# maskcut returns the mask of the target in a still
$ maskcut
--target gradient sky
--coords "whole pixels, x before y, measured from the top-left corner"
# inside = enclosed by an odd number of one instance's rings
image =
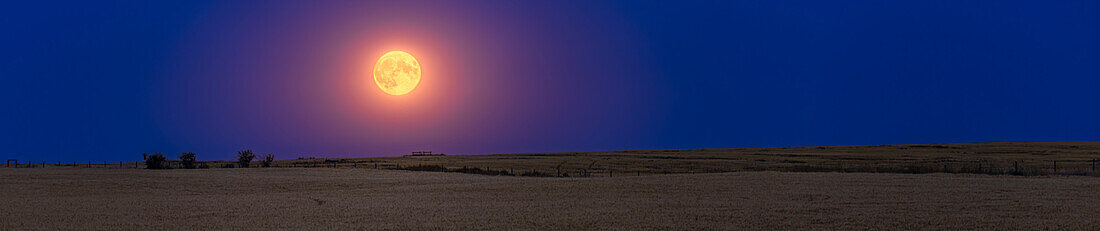
[[[230,159],[240,148],[275,154],[277,158],[391,156],[422,150],[460,154],[674,148],[703,148],[947,142],[1100,140],[1100,1],[500,1],[8,1],[0,5],[0,157],[37,161],[134,160],[142,153],[195,151],[201,159]],[[425,74],[420,86],[407,96],[386,96],[370,81],[369,68],[387,50],[405,50],[418,58]]]

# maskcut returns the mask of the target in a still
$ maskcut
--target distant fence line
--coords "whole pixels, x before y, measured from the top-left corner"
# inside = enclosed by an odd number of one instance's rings
[[[597,168],[552,168],[469,166],[448,166],[436,163],[428,164],[421,163],[414,165],[371,160],[363,161],[353,161],[325,159],[303,161],[299,159],[273,163],[270,167],[279,168],[363,168],[417,171],[450,172],[490,175],[555,177],[607,177],[641,175],[711,173],[749,171],[814,172],[849,172],[922,174],[927,173],[959,173],[1009,175],[1071,175],[1100,176],[1097,170],[1100,159],[1068,161],[1064,160],[1028,160],[1026,161],[1046,163],[1041,167],[1023,167],[1020,160],[1013,161],[1007,166],[1003,160],[999,166],[986,160],[936,162],[932,161],[904,163],[889,163],[883,164],[867,163],[825,162],[799,164],[788,166],[732,166],[724,168],[695,168],[671,170],[650,169],[646,170],[628,169],[616,169],[612,166],[604,166]],[[145,162],[75,161],[13,161],[9,160],[3,167],[8,168],[63,168],[145,169]],[[195,161],[204,168],[238,168],[237,162],[221,161]],[[182,162],[176,160],[167,161],[169,168],[183,168]],[[1077,163],[1086,162],[1084,169],[1079,163],[1076,168],[1066,166],[1067,162]]]
[[[144,168],[144,162],[129,162],[121,161],[117,162],[105,161],[39,161],[27,161],[25,162],[7,162],[2,166],[6,168],[37,168],[60,167],[72,167],[95,168],[126,168],[130,169],[139,168]]]

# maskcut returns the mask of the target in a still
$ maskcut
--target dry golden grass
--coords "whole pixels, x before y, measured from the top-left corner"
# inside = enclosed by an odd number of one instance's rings
[[[643,229],[1053,229],[1100,230],[1100,178],[1071,176],[1027,177],[960,174],[893,174],[749,172],[602,178],[552,178],[504,177],[464,174],[361,169],[299,168],[168,170],[47,168],[43,169],[8,169],[0,169],[0,230],[110,229],[135,230],[160,229],[206,230],[211,229]]]

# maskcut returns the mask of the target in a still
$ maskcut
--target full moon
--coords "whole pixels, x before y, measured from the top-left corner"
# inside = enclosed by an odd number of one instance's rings
[[[421,78],[421,69],[417,60],[410,54],[403,51],[390,51],[381,56],[376,63],[373,69],[373,76],[375,82],[381,90],[390,95],[403,95],[407,94],[417,87]]]

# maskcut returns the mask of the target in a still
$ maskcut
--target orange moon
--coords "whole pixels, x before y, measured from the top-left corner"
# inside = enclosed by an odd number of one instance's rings
[[[407,94],[416,88],[421,79],[421,69],[417,60],[410,54],[403,51],[390,51],[380,57],[374,66],[373,71],[374,81],[381,90],[390,95],[403,95]]]

